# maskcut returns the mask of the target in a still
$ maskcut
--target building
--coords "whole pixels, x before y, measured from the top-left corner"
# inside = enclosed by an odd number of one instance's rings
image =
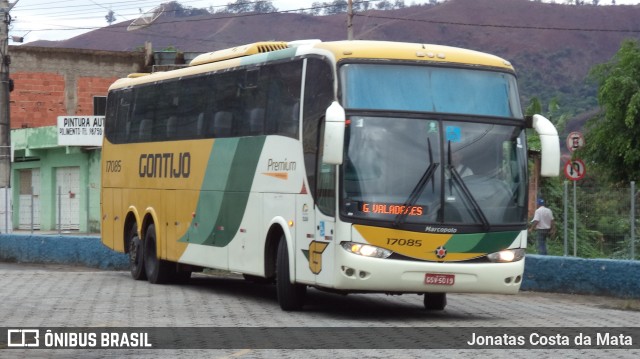
[[[100,144],[90,145],[59,144],[61,131],[66,129],[58,127],[58,116],[75,117],[104,116],[108,86],[118,78],[146,70],[144,52],[119,52],[20,46],[14,46],[9,49],[11,56],[10,76],[14,83],[10,98],[11,141],[13,148],[13,160],[11,174],[13,212],[11,221],[13,229],[68,230],[78,230],[82,232],[100,232]],[[83,136],[82,132],[67,131],[67,134]],[[98,121],[101,126],[101,117],[89,119]]]

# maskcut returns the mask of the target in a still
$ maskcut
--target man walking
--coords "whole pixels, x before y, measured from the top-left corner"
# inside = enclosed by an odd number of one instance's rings
[[[534,213],[534,217],[529,228],[529,232],[534,228],[536,229],[537,249],[538,254],[546,255],[547,253],[546,241],[550,233],[555,232],[555,225],[552,211],[549,208],[545,207],[545,203],[543,199],[538,199],[537,202],[538,207]]]

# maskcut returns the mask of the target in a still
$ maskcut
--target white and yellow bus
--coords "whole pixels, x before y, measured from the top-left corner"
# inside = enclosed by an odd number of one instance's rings
[[[113,84],[109,90],[102,157],[102,243],[116,251],[128,253],[132,277],[156,283],[188,280],[192,271],[213,268],[241,273],[248,279],[276,282],[278,302],[284,311],[302,308],[307,286],[340,293],[423,293],[425,309],[443,310],[448,292],[517,294],[523,278],[528,194],[526,127],[534,127],[542,137],[542,175],[557,175],[559,168],[558,133],[549,121],[538,115],[527,121],[522,114],[514,69],[508,61],[484,53],[435,45],[366,41],[314,41],[264,42],[199,55],[188,67],[165,72],[132,75]]]

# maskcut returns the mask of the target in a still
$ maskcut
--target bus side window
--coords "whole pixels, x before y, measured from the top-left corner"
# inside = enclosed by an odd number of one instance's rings
[[[166,126],[166,131],[165,138],[168,139],[172,139],[177,137],[177,120],[176,116],[170,116],[167,121]]]
[[[289,107],[285,107],[283,116],[278,124],[278,133],[291,137],[296,138],[298,137],[299,118],[299,114],[300,108],[299,102],[297,102]]]
[[[320,130],[324,115],[334,98],[333,91],[333,72],[331,66],[323,60],[315,58],[308,58],[306,76],[303,104],[303,147],[305,167],[311,194],[323,212],[333,215],[335,211],[335,206],[328,205],[331,200],[335,201],[335,193],[326,192],[326,186],[329,180],[325,175],[331,177],[331,173],[324,173],[324,166],[319,164]],[[319,191],[321,181],[323,192]],[[325,196],[333,196],[333,200]],[[315,175],[318,170],[318,176]]]
[[[105,134],[107,139],[113,143],[121,143],[126,142],[128,135],[130,100],[131,90],[120,90],[109,93],[105,125]]]
[[[269,75],[266,87],[268,92],[266,104],[265,133],[286,136],[298,139],[299,116],[303,60],[289,62],[272,65],[268,67],[268,71],[264,71],[265,76]]]
[[[233,117],[231,112],[225,111],[219,111],[214,115],[213,124],[213,136],[217,138],[231,137],[233,133]]]
[[[316,190],[316,202],[319,209],[324,213],[330,216],[335,216],[336,198],[335,194],[336,172],[336,166],[324,163],[320,160],[318,160],[318,174]],[[324,137],[324,122],[321,123],[320,139],[318,155],[318,159],[322,158],[322,153],[323,145],[322,140]]]
[[[248,135],[260,135],[264,134],[264,118],[265,110],[262,108],[254,108],[247,111],[248,125]]]
[[[138,140],[142,142],[146,142],[151,140],[152,138],[152,134],[153,120],[149,119],[142,119],[144,120],[140,121],[139,128]]]

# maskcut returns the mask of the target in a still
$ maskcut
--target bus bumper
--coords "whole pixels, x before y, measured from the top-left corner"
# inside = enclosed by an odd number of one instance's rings
[[[335,276],[335,289],[347,291],[364,291],[392,293],[456,292],[461,293],[483,293],[514,294],[518,292],[523,279],[524,259],[516,262],[505,263],[425,262],[372,258],[362,256],[338,250],[336,256],[338,267]],[[432,278],[436,277],[445,278],[448,284],[427,284],[427,277]]]

